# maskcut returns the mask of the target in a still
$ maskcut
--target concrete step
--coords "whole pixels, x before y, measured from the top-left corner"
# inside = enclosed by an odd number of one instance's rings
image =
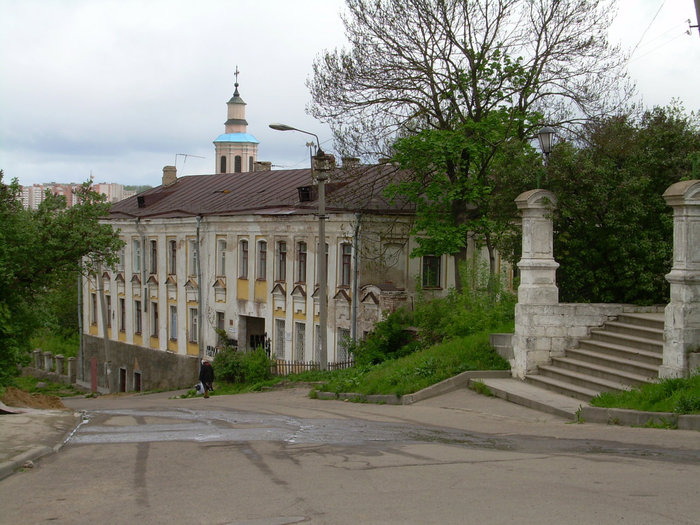
[[[589,388],[556,378],[539,374],[526,375],[525,381],[529,384],[544,389],[549,390],[556,393],[576,400],[580,403],[581,401],[588,402],[594,397],[598,395],[600,391]]]
[[[552,366],[611,381],[629,385],[639,385],[647,383],[652,380],[652,376],[639,374],[634,372],[619,369],[607,364],[603,364],[577,359],[573,357],[571,352],[567,352],[567,357],[561,357],[553,358],[552,362]]]
[[[547,389],[536,386],[525,381],[512,378],[484,378],[478,380],[485,384],[496,397],[536,410],[572,420],[576,418],[577,411],[583,406],[588,406],[587,402],[557,393]]]
[[[611,332],[619,333],[643,338],[663,343],[663,324],[661,328],[644,326],[621,322],[622,321],[610,321],[605,323],[605,329]]]
[[[621,371],[629,372],[652,379],[658,378],[659,365],[655,364],[643,362],[635,359],[629,359],[590,350],[579,348],[574,348],[566,351],[566,356],[577,360],[595,364]]]
[[[595,341],[600,341],[624,347],[628,347],[635,350],[642,350],[657,353],[661,355],[663,351],[663,341],[658,341],[639,336],[609,331],[604,328],[591,330],[590,335],[590,340]]]
[[[619,315],[617,319],[618,322],[656,329],[663,331],[665,320],[665,315],[662,311],[661,313],[624,313]]]
[[[572,370],[565,369],[550,365],[538,367],[539,376],[544,376],[584,388],[598,393],[605,391],[617,391],[628,390],[630,387],[622,382],[598,377]]]
[[[628,346],[620,345],[598,340],[588,339],[579,340],[578,348],[630,360],[636,360],[640,362],[652,364],[658,366],[662,365],[662,353],[647,350],[635,349]]]

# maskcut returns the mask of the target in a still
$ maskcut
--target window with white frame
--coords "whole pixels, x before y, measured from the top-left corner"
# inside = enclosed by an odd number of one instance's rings
[[[225,239],[217,239],[217,266],[216,270],[217,276],[225,276],[226,272],[226,253],[227,243]]]
[[[106,303],[107,325],[108,328],[111,328],[112,325],[111,320],[112,317],[111,312],[112,311],[111,296],[107,295],[108,296],[105,296]]]
[[[348,243],[342,243],[341,246],[341,258],[340,285],[345,287],[349,287],[351,282],[352,268],[352,245]]]
[[[305,338],[305,323],[301,322],[295,322],[295,329],[294,352],[294,360],[297,362],[303,362],[304,360],[305,348],[304,350]]]
[[[168,271],[169,275],[176,275],[177,271],[177,241],[173,239],[168,241]]]
[[[174,341],[177,340],[177,306],[173,305],[170,305],[169,310],[170,315],[169,320],[169,339]]]
[[[287,245],[285,241],[280,241],[277,243],[276,266],[276,281],[286,281]]]
[[[189,342],[194,343],[198,342],[198,308],[189,308]]]
[[[134,334],[142,334],[142,316],[141,301],[137,299],[134,303]]]
[[[192,239],[188,241],[188,276],[197,276],[197,249],[196,240]]]
[[[285,331],[285,319],[275,319],[275,323],[274,327],[275,331],[274,338],[274,353],[276,357],[280,359],[284,359],[284,353]]]
[[[141,242],[137,239],[132,239],[132,265],[134,273],[139,273],[141,270]]]
[[[119,257],[117,267],[117,271],[124,271],[125,261],[125,248],[123,245],[122,247],[119,251]]]
[[[97,324],[97,296],[95,293],[91,293],[91,298],[90,317],[89,322],[90,320],[90,324],[95,325]]]
[[[150,240],[150,274],[157,274],[157,240]]]
[[[351,339],[350,334],[350,330],[345,328],[337,328],[336,355],[336,361],[341,363],[349,360],[349,353],[348,349],[350,345]]]
[[[440,287],[441,277],[441,259],[439,256],[427,255],[422,257],[422,286],[426,288],[436,288]]]
[[[157,338],[159,334],[159,327],[158,306],[158,302],[151,302],[151,314],[150,318],[151,326],[151,336]]]
[[[258,241],[257,266],[257,273],[256,278],[259,280],[266,280],[267,258],[267,241]]]
[[[118,325],[120,333],[125,331],[125,323],[126,313],[125,298],[120,297],[118,301],[119,305],[119,314]]]
[[[301,241],[297,243],[297,270],[296,281],[301,283],[306,282],[307,251],[307,246],[306,242]]]
[[[244,279],[248,279],[248,259],[249,255],[248,250],[248,240],[241,240],[239,243],[239,278]]]

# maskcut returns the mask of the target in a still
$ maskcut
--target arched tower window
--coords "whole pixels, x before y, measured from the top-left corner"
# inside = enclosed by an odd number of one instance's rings
[[[220,173],[226,173],[226,157],[223,155],[222,154],[220,161]]]
[[[240,155],[236,155],[238,156],[235,156],[235,163],[234,172],[239,174],[242,170],[242,160]]]
[[[254,162],[253,160],[253,156],[249,156],[248,169],[249,172],[252,172],[253,170],[253,166]]]

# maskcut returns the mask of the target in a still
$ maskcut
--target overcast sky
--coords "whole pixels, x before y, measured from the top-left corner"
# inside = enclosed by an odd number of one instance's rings
[[[311,73],[313,59],[323,50],[343,46],[343,29],[339,16],[343,0],[0,0],[0,167],[5,173],[5,183],[16,176],[21,184],[86,181],[92,172],[95,182],[118,182],[124,184],[160,184],[163,166],[176,163],[176,153],[194,156],[177,158],[178,174],[214,173],[214,139],[225,130],[226,103],[233,93],[234,69],[239,66],[240,93],[247,105],[248,131],[260,141],[258,160],[271,160],[276,167],[308,167],[307,135],[270,131],[268,123],[281,122],[317,133],[326,151],[332,150],[329,130],[304,113],[310,97],[304,82]],[[634,52],[628,68],[645,105],[667,105],[673,97],[680,99],[688,110],[700,110],[700,36],[696,28],[687,36],[688,19],[697,24],[693,0],[619,0],[620,11],[611,38]]]

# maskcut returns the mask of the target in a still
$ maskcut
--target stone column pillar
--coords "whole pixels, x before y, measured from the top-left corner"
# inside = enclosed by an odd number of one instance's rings
[[[34,359],[34,367],[38,369],[42,369],[43,367],[43,363],[42,350],[40,349],[36,349],[33,351]]]
[[[560,266],[555,261],[553,255],[553,227],[551,212],[556,205],[556,198],[552,192],[540,189],[535,189],[521,194],[515,201],[522,215],[522,258],[517,265],[520,270],[521,279],[518,291],[518,303],[523,304],[549,305],[558,304],[558,289],[556,285],[556,269]]]
[[[76,383],[77,377],[77,359],[74,357],[69,357],[67,361],[67,373],[69,381],[72,384]]]
[[[512,369],[514,376],[522,378],[528,373],[535,371],[538,365],[548,363],[550,359],[551,343],[551,334],[546,334],[546,327],[538,325],[537,319],[543,319],[547,309],[558,304],[558,289],[556,285],[556,269],[560,266],[553,258],[553,225],[551,213],[556,205],[556,196],[551,192],[540,188],[523,193],[515,200],[522,217],[522,257],[517,266],[520,270],[520,284],[518,290],[518,301],[515,312],[515,330],[513,338],[513,358]]]
[[[661,378],[686,376],[696,370],[690,370],[691,366],[697,367],[700,348],[700,180],[678,182],[670,186],[663,196],[669,206],[673,207],[674,216],[673,261],[672,271],[665,276],[670,285],[670,301],[665,310],[663,361],[659,374]]]
[[[59,354],[55,356],[56,364],[56,370],[55,370],[57,374],[62,375],[64,374],[64,356]]]
[[[43,367],[45,371],[51,371],[53,367],[53,354],[50,352],[45,352],[43,353],[44,361],[44,367]]]

